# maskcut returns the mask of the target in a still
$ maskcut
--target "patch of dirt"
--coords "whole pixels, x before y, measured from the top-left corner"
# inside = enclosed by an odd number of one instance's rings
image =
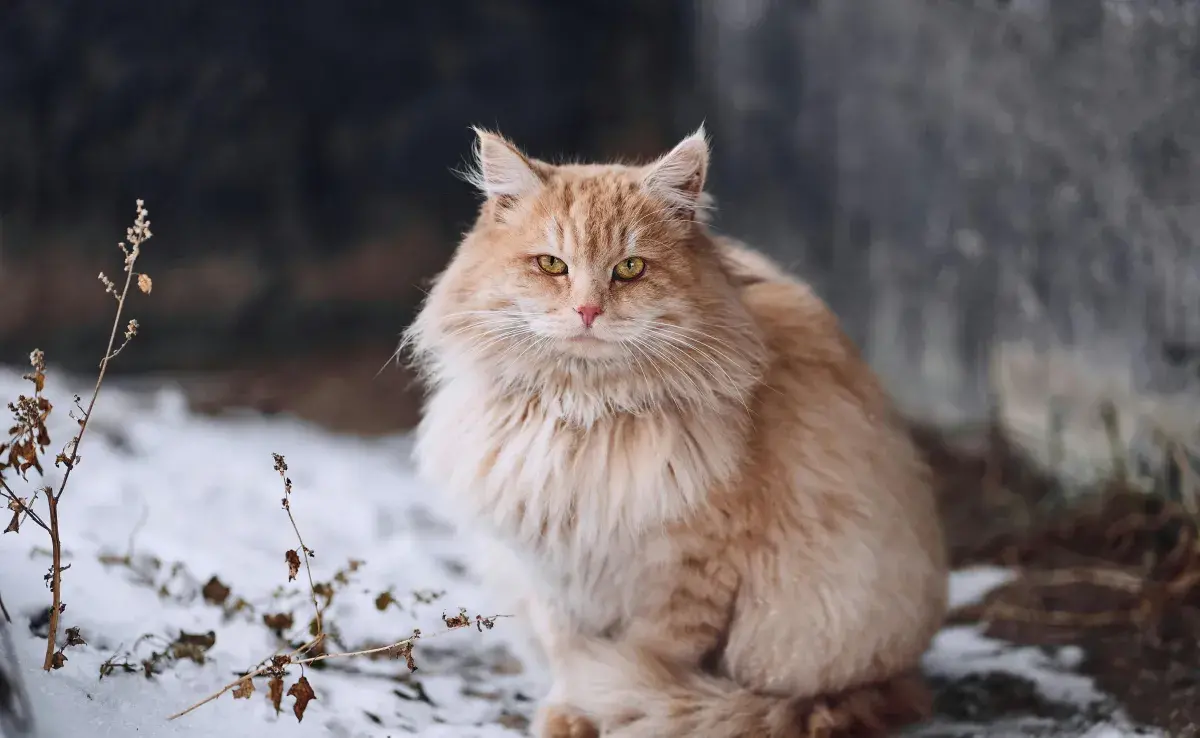
[[[1066,722],[1078,716],[1078,708],[1045,699],[1029,681],[1010,674],[996,672],[987,674],[975,674],[955,679],[937,678],[930,679],[935,695],[935,713],[941,718],[958,722],[989,724],[1008,719],[1016,715]]]
[[[1038,517],[1045,517],[1059,495],[1057,482],[1028,461],[996,425],[973,434],[957,432],[952,435],[927,426],[913,425],[912,436],[933,470],[936,491],[952,560],[957,567],[978,559],[982,553],[999,542],[1023,535],[1036,527]]]
[[[1160,728],[1173,736],[1200,736],[1200,522],[1179,503],[1159,495],[1136,492],[1116,481],[1092,495],[1089,503],[1065,510],[1055,484],[992,431],[994,444],[985,443],[975,450],[951,446],[925,428],[915,432],[935,471],[954,565],[991,564],[1017,568],[1019,577],[991,592],[981,603],[951,612],[951,624],[981,623],[985,635],[1019,645],[1051,647],[1066,644],[1081,646],[1085,655],[1078,671],[1095,679],[1099,689],[1113,696],[1133,720]],[[967,680],[943,686],[938,707],[949,717],[966,720],[971,713],[988,713],[998,699],[1006,711],[1048,717],[1042,705],[994,682],[979,690]]]

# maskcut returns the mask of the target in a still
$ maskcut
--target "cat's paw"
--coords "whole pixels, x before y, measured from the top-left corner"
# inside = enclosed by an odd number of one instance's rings
[[[533,728],[532,735],[538,738],[599,738],[599,730],[589,719],[568,707],[560,705],[549,705],[539,709]]]

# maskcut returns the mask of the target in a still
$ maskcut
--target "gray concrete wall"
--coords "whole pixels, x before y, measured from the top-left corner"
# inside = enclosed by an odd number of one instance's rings
[[[722,227],[770,250],[815,281],[907,409],[945,423],[977,423],[997,406],[1032,446],[1045,448],[1051,425],[1066,424],[1068,458],[1095,457],[1099,401],[1120,401],[1125,441],[1137,443],[1155,421],[1195,442],[1200,363],[1200,9],[1196,2],[1067,0],[749,0],[740,3],[706,0],[698,10],[697,60],[717,149],[714,174]]]

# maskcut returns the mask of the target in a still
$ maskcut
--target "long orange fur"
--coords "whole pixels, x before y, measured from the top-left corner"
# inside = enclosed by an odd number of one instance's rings
[[[528,157],[500,136],[480,130],[475,183],[486,196],[477,220],[435,285],[406,337],[430,390],[414,453],[422,474],[441,489],[488,552],[489,577],[529,625],[554,679],[532,731],[542,738],[603,735],[619,738],[876,736],[926,715],[929,698],[915,667],[942,620],[946,605],[947,561],[927,472],[885,392],[818,296],[762,255],[711,233],[703,218],[709,149],[702,129],[655,162],[644,165],[552,165]],[[645,271],[630,282],[613,277],[615,265],[637,257]],[[547,274],[537,257],[560,258],[566,273]],[[601,311],[589,328],[579,316],[584,305]]]

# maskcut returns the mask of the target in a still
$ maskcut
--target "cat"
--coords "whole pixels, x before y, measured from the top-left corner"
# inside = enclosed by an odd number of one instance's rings
[[[947,557],[928,472],[889,398],[819,297],[765,256],[711,231],[707,223],[709,146],[703,126],[651,164],[554,164],[529,157],[501,135],[477,129],[476,167],[469,177],[484,195],[477,219],[432,287],[404,339],[428,391],[413,450],[419,473],[442,492],[486,551],[487,577],[529,627],[553,681],[531,728],[541,738],[632,738],[875,735],[924,718],[931,702],[917,665],[942,622],[947,602]]]

